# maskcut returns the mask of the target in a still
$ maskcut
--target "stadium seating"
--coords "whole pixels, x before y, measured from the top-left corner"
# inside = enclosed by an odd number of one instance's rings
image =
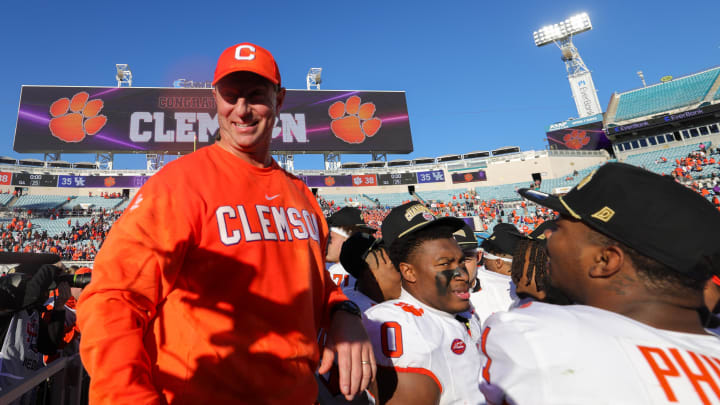
[[[45,218],[35,218],[31,220],[33,226],[32,227],[33,232],[37,230],[39,232],[47,231],[50,237],[61,235],[64,231],[67,235],[71,230],[71,226],[78,224],[82,226],[83,225],[91,220],[91,217],[73,217],[69,218],[56,219],[53,220]],[[70,227],[67,223],[68,219],[72,222]]]
[[[515,201],[520,199],[519,193],[517,195],[517,189],[530,187],[530,182],[528,181],[524,182],[493,186],[476,187],[475,190],[479,199],[489,201],[493,199],[500,201]]]
[[[637,166],[642,167],[650,171],[660,174],[670,174],[675,167],[675,159],[685,157],[691,152],[699,150],[699,142],[694,144],[676,146],[671,148],[629,155],[625,159],[625,163],[631,164]],[[667,162],[657,162],[663,157],[667,159]]]
[[[614,120],[622,121],[667,111],[700,102],[707,94],[720,73],[720,68],[715,68],[704,72],[676,79],[669,82],[658,84],[624,93],[619,95],[617,111]]]
[[[84,197],[78,197],[67,203],[63,205],[63,208],[70,209],[87,204],[89,206],[94,209],[112,209],[119,205],[123,200],[122,198],[106,198],[99,196],[86,196]]]
[[[12,200],[13,196],[12,194],[0,194],[0,206],[5,206]]]
[[[409,193],[405,192],[406,193],[399,193],[377,194],[364,194],[365,197],[373,201],[377,201],[381,206],[390,207],[394,207],[400,205],[409,200],[413,200],[413,197]],[[362,204],[367,205],[371,203],[366,199],[365,201],[361,201]]]
[[[58,208],[67,202],[69,197],[68,196],[54,195],[24,195],[19,197],[12,206],[14,208],[35,209],[37,210]]]

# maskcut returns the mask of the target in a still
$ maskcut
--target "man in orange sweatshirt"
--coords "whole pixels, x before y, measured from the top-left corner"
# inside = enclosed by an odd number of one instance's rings
[[[94,404],[313,403],[317,390],[314,376],[320,355],[315,336],[322,325],[328,332],[330,343],[324,351],[320,373],[328,371],[337,351],[342,393],[349,399],[368,385],[375,372],[375,360],[358,312],[334,284],[323,266],[328,230],[320,208],[312,193],[299,179],[281,169],[271,156],[270,145],[273,125],[285,96],[276,62],[267,50],[247,42],[227,48],[220,56],[213,81],[219,131],[217,142],[166,165],[139,190],[120,219],[115,223],[95,261],[92,282],[84,291],[78,307],[82,360],[91,377],[90,402]]]

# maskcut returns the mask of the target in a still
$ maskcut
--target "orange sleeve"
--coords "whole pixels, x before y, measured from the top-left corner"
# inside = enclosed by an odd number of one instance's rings
[[[186,195],[177,195],[178,191],[169,189],[167,175],[161,179],[156,174],[138,192],[121,218],[115,223],[95,261],[92,281],[84,290],[78,306],[78,322],[82,335],[80,350],[82,361],[91,377],[90,404],[165,404],[166,400],[153,384],[150,357],[143,343],[158,306],[170,290],[179,272],[194,227],[184,214],[189,211]]]
[[[336,304],[348,300],[342,291],[341,287],[335,284],[332,279],[325,265],[323,270],[324,274],[324,294],[323,298],[324,306],[323,317],[321,325],[325,327],[329,326],[330,316],[330,309]],[[318,223],[320,234],[320,245],[326,248],[329,230],[325,217],[320,206],[315,197],[307,187],[301,181],[298,187],[302,187],[311,202],[318,217]],[[324,251],[322,257],[328,252]]]

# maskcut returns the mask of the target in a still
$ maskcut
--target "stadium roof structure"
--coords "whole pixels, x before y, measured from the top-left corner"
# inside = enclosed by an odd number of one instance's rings
[[[703,71],[645,87],[624,92],[613,94],[606,111],[605,124],[609,125],[624,124],[643,119],[659,114],[668,114],[688,110],[715,103],[720,101],[720,67],[715,67]]]
[[[463,155],[463,159],[468,159],[484,157],[489,157],[491,152],[487,151],[473,151],[475,152],[470,152]]]
[[[406,166],[411,164],[412,163],[410,160],[404,159],[395,159],[387,162],[387,166],[389,167],[402,166]]]
[[[448,154],[437,157],[437,162],[444,162],[460,160],[462,159],[462,156],[458,154]]]
[[[425,157],[419,157],[421,158],[416,158],[412,160],[413,164],[422,164],[433,163],[435,162],[435,158]]]

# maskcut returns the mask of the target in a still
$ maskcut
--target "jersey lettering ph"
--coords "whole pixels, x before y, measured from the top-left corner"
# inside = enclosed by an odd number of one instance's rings
[[[559,306],[535,302],[529,302],[508,312],[497,313],[489,318],[484,326],[481,348],[486,357],[482,372],[481,388],[490,403],[548,404],[720,404],[720,338],[714,335],[689,334],[658,329],[609,311],[582,305]]]
[[[512,277],[487,270],[483,266],[478,268],[478,272],[477,277],[480,284],[480,290],[471,294],[470,299],[481,322],[485,322],[486,319],[495,312],[506,311],[511,307],[514,301],[518,298],[515,292],[515,286],[511,279]]]
[[[478,380],[482,358],[478,350],[480,327],[479,319],[473,317],[465,324],[461,322],[453,315],[430,307],[422,303],[403,289],[400,298],[380,303],[365,311],[364,323],[373,345],[378,366],[394,367],[398,373],[413,372],[427,375],[435,381],[441,393],[440,404],[475,404],[484,403],[484,398],[478,387]]]

